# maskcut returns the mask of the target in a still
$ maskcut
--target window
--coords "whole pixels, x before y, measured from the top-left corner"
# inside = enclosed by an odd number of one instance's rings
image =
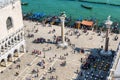
[[[7,28],[8,30],[12,28],[13,26],[13,25],[11,17],[8,17],[7,21],[6,22]]]

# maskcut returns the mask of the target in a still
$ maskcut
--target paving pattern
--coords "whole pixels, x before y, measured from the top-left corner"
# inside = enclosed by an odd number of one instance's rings
[[[80,72],[80,67],[82,63],[80,61],[81,58],[86,58],[84,57],[88,54],[83,54],[79,52],[75,52],[75,55],[74,52],[73,47],[69,46],[67,49],[57,48],[55,44],[50,44],[46,43],[42,44],[38,43],[40,44],[31,43],[34,39],[42,37],[46,39],[51,39],[49,40],[53,41],[53,35],[60,36],[60,30],[61,28],[57,26],[48,27],[44,27],[40,24],[38,25],[37,26],[35,22],[28,21],[24,21],[25,26],[25,31],[26,47],[28,52],[24,54],[20,57],[21,61],[22,62],[17,62],[16,64],[12,64],[3,71],[3,73],[0,73],[0,78],[3,80],[42,80],[43,76],[45,79],[43,80],[69,80],[73,79],[77,77],[76,70],[79,70]],[[69,28],[65,28],[65,32],[71,31],[69,32],[73,34],[71,37],[69,34],[65,36],[67,37],[71,40],[71,44],[75,45],[75,47],[82,48],[86,48],[84,49],[88,50],[92,48],[100,48],[101,45],[105,46],[104,45],[105,41],[101,36],[97,36],[96,32],[88,31],[90,33],[87,35],[80,30],[79,31],[81,35],[78,39],[76,35],[74,35],[74,29]],[[109,49],[111,49],[116,50],[119,42],[119,41],[120,40],[116,41],[111,40],[114,38],[115,34],[114,34],[110,36],[110,42]],[[45,62],[45,66],[44,70],[42,67],[44,66],[38,66],[37,64],[42,61],[43,59]],[[37,50],[41,51],[41,55],[32,54],[33,50]],[[54,67],[55,69],[56,70],[50,73],[49,74],[49,69],[50,67]],[[28,33],[30,34],[34,34],[34,37],[30,38],[27,37]],[[53,30],[54,28],[56,31],[57,32],[53,33],[48,34],[48,32]],[[32,73],[33,70],[39,70],[38,75],[36,73]],[[17,65],[19,64],[21,65],[20,69],[16,69],[16,65]],[[64,62],[65,61],[66,61],[66,65],[64,66],[59,65]],[[51,46],[51,50],[45,51],[44,52],[43,48],[46,50],[50,48]],[[17,73],[18,71],[19,75],[15,76],[16,71]],[[33,33],[37,30],[38,28],[38,32],[37,33]],[[90,39],[92,35],[93,39],[91,41]],[[64,57],[63,58],[61,61],[60,56]],[[51,58],[52,61],[50,62],[49,58]],[[66,57],[65,54],[68,53],[68,54]],[[37,75],[39,77],[34,77]],[[120,37],[120,35],[117,36]],[[53,79],[50,78],[55,78]],[[55,56],[56,54],[56,58]],[[2,69],[1,67],[0,69]]]

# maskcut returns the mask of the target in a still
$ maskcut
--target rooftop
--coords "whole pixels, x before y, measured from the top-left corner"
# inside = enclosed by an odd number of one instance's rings
[[[10,4],[14,4],[15,1],[19,1],[17,0],[0,0],[0,9],[5,7],[6,6]]]

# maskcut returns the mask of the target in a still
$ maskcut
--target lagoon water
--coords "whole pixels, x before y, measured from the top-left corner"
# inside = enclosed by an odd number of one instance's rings
[[[22,2],[28,2],[29,4],[25,6],[26,5],[22,6],[23,12],[43,12],[47,14],[48,15],[57,15],[61,13],[59,12],[65,11],[67,15],[67,16],[71,16],[74,19],[78,19],[80,17],[84,18],[88,18],[93,17],[98,19],[98,22],[104,22],[102,21],[106,20],[107,16],[110,15],[111,15],[111,20],[115,21],[119,21],[120,23],[120,6],[112,6],[108,4],[98,4],[92,3],[80,2],[77,0],[22,0]],[[120,4],[120,0],[102,0],[103,1],[101,2],[106,1],[104,2],[109,1],[109,3]],[[85,4],[93,7],[92,10],[86,9],[82,7],[81,8],[81,4]],[[96,1],[100,2],[101,0],[90,0],[92,1]]]

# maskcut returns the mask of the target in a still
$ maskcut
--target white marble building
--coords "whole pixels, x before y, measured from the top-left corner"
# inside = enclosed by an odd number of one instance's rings
[[[109,75],[107,80],[120,80],[120,44],[119,42],[118,47],[116,51],[116,56],[114,58],[113,65],[110,71],[110,75]]]
[[[114,76],[114,80],[120,80],[120,43],[119,43],[117,51],[116,63],[115,67]]]
[[[14,61],[16,59],[26,51],[25,48],[24,32],[24,31],[23,27],[24,29],[23,21],[22,17],[21,4],[20,0],[0,0],[0,67],[5,67],[9,64],[7,63]]]

